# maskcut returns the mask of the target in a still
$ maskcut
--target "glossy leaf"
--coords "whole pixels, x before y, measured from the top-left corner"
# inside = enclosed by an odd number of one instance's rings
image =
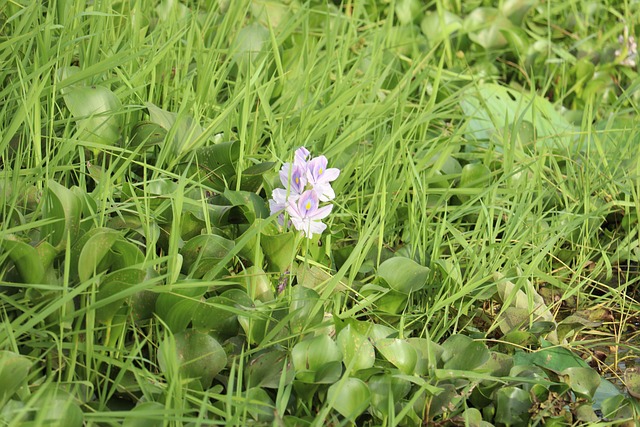
[[[164,424],[163,418],[167,416],[164,413],[165,406],[157,402],[146,401],[138,404],[132,409],[128,413],[125,417],[121,427],[162,427]]]
[[[60,250],[64,248],[67,236],[73,244],[77,236],[80,228],[80,221],[82,213],[82,201],[70,190],[52,180],[47,180],[47,191],[43,211],[43,217],[48,223],[42,226],[41,233],[53,246]]]
[[[560,373],[561,379],[577,394],[585,397],[589,399],[592,399],[600,384],[600,376],[594,369],[585,367],[568,367]]]
[[[105,229],[91,236],[84,245],[80,253],[78,261],[78,274],[81,282],[89,280],[95,274],[101,273],[107,267],[111,260],[107,258],[111,248],[116,241],[120,238],[120,234],[116,231]]]
[[[339,332],[336,342],[339,348],[344,357],[344,365],[348,371],[356,371],[370,368],[374,366],[375,360],[375,351],[373,346],[366,336],[356,331],[351,325],[348,325]]]
[[[213,379],[227,365],[227,356],[221,345],[213,338],[207,334],[193,330],[188,330],[174,335],[173,340],[169,337],[161,342],[158,352],[158,362],[161,370],[166,375],[169,371],[169,365],[175,362],[183,379],[197,379],[206,390],[211,386]],[[171,357],[173,360],[166,359]]]
[[[221,295],[211,297],[197,305],[193,313],[193,323],[194,327],[204,331],[211,331],[223,338],[228,338],[237,334],[239,328],[238,317],[238,312],[242,312],[250,309],[254,307],[253,301],[244,291],[237,289],[232,289],[222,293]]]
[[[394,257],[383,262],[378,269],[378,276],[382,278],[394,290],[406,294],[422,289],[425,285],[429,276],[430,269],[419,264],[409,258],[399,257]]]
[[[331,385],[328,390],[327,399],[334,409],[344,417],[351,421],[364,412],[369,405],[371,399],[371,395],[367,384],[361,380],[356,378],[347,378]]]
[[[113,145],[120,139],[123,119],[122,112],[123,108],[119,99],[110,89],[100,86],[74,86],[64,91],[64,100],[71,113],[77,119],[78,139],[86,140],[105,145]]]
[[[232,250],[235,244],[234,242],[218,235],[210,234],[196,236],[185,243],[180,252],[183,257],[183,272],[191,277],[198,279],[201,278],[210,270]]]
[[[334,341],[326,335],[320,335],[297,343],[291,351],[291,356],[297,379],[303,382],[310,383],[333,383],[340,377],[341,371],[342,355],[338,347]]]
[[[499,389],[496,393],[496,407],[495,422],[505,425],[526,425],[529,419],[529,411],[532,402],[528,392],[522,389],[516,387],[508,386]]]
[[[212,188],[221,193],[227,188],[233,188],[233,185],[236,181],[236,167],[240,154],[240,144],[236,141],[224,142],[200,148],[196,150],[196,162],[198,168],[206,178],[208,183]]]
[[[302,333],[305,329],[314,327],[321,323],[323,318],[324,312],[321,305],[317,308],[320,297],[316,291],[299,285],[292,288],[291,297],[291,303],[289,307],[290,318],[289,323],[291,331],[297,334]]]
[[[101,323],[108,323],[118,311],[128,296],[124,291],[132,286],[141,282],[145,278],[145,273],[143,270],[132,268],[118,270],[106,276],[100,285],[96,298],[96,302],[104,302],[111,301],[103,305],[96,309],[96,320]]]
[[[27,243],[21,241],[10,235],[1,240],[3,250],[15,265],[19,273],[23,283],[36,284],[41,283],[45,274],[45,270],[42,264],[37,250]]]
[[[284,385],[288,385],[293,381],[294,373],[292,363],[288,358],[288,354],[285,350],[272,349],[260,353],[252,358],[246,366],[244,379],[248,387],[263,387],[267,388],[278,389],[282,380],[283,370],[286,370],[284,380]]]
[[[442,357],[445,369],[458,370],[473,370],[483,365],[490,357],[489,351],[485,344],[479,341],[475,341],[469,337],[457,334],[449,337],[442,345],[443,350]]]
[[[398,368],[403,373],[407,375],[413,375],[418,358],[417,352],[411,344],[404,340],[393,338],[384,338],[375,342],[375,346],[379,353],[388,361]]]
[[[158,296],[155,307],[155,312],[162,321],[166,323],[170,330],[175,333],[180,332],[185,330],[192,319],[200,303],[199,299],[207,290],[207,286],[192,286],[184,288],[176,289],[171,292],[163,292]]]
[[[169,135],[173,134],[173,138],[170,142],[172,146],[172,151],[175,156],[178,156],[184,152],[191,149],[201,136],[204,131],[197,121],[191,116],[187,114],[179,114],[167,111],[149,102],[145,102],[145,105],[148,109],[151,121],[162,128],[167,131]],[[156,130],[156,133],[160,134],[162,133]]]
[[[0,404],[2,404],[14,394],[21,386],[26,385],[26,380],[30,369],[33,363],[29,358],[13,352],[4,350],[0,350]]]
[[[163,143],[168,133],[167,129],[161,126],[160,124],[149,121],[140,121],[133,127],[129,141],[129,148],[133,150],[140,146],[146,148]]]

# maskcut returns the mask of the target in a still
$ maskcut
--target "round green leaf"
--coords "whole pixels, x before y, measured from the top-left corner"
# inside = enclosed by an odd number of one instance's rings
[[[505,425],[527,425],[529,418],[529,410],[531,407],[531,399],[528,392],[519,388],[510,386],[501,388],[496,392],[496,407],[495,422]]]
[[[632,396],[637,399],[640,399],[640,370],[636,367],[626,368],[624,374],[624,382],[628,392]],[[593,393],[588,396],[593,397]]]
[[[231,45],[231,51],[234,59],[242,70],[251,63],[255,63],[260,53],[266,49],[269,45],[269,31],[264,27],[258,23],[254,23],[241,29],[238,33],[236,38]]]
[[[226,353],[218,341],[207,334],[194,330],[188,330],[174,335],[173,340],[169,337],[161,342],[158,352],[158,362],[163,373],[167,374],[170,365],[176,364],[183,378],[197,379],[205,390],[209,388],[215,376],[226,367],[227,361]]]
[[[66,242],[66,238],[69,237],[73,243],[78,235],[80,228],[80,221],[82,213],[82,201],[72,191],[52,180],[47,180],[47,191],[43,211],[43,219],[49,221],[41,228],[41,233],[43,237],[48,239],[53,246],[60,250],[64,249]]]
[[[160,319],[167,324],[170,330],[175,333],[184,331],[193,318],[194,314],[200,303],[199,299],[207,290],[207,286],[191,286],[178,289],[171,292],[161,293],[156,300],[155,308],[155,312]]]
[[[2,248],[15,265],[19,273],[23,283],[34,284],[41,283],[45,274],[45,270],[37,250],[29,244],[16,239],[11,235],[1,240]]]
[[[430,269],[419,264],[409,258],[399,257],[394,257],[383,262],[378,269],[378,276],[385,280],[386,283],[394,290],[405,294],[422,289],[425,285],[429,276]]]
[[[316,326],[322,322],[324,313],[321,307],[316,307],[320,298],[319,294],[312,289],[299,285],[292,288],[291,303],[289,309],[290,318],[289,323],[291,331],[297,334],[301,333],[307,328]]]
[[[183,257],[183,273],[188,274],[192,277],[197,279],[201,278],[210,270],[232,250],[235,244],[234,242],[217,235],[211,234],[199,235],[187,241],[181,250],[181,254]]]
[[[371,395],[368,386],[362,380],[355,378],[348,378],[337,382],[330,386],[328,392],[327,399],[336,411],[349,420],[353,420],[365,411],[369,405],[371,399]]]
[[[0,406],[16,392],[25,382],[30,369],[33,363],[26,357],[10,351],[0,350]]]
[[[443,350],[442,357],[445,369],[460,370],[473,370],[484,364],[490,357],[489,351],[485,344],[479,341],[475,341],[469,337],[457,334],[451,336],[442,344]]]
[[[296,378],[302,382],[311,383],[333,383],[340,377],[341,371],[342,355],[338,347],[334,341],[326,335],[321,335],[302,341],[295,345],[291,352],[292,360],[296,374]]]
[[[246,366],[244,379],[248,387],[262,387],[276,389],[280,387],[282,379],[283,370],[286,370],[285,374],[284,383],[286,385],[290,384],[293,380],[294,376],[293,368],[286,351],[278,349],[274,349],[260,353],[252,358]]]
[[[561,379],[576,393],[590,399],[593,397],[600,384],[600,375],[593,369],[589,367],[569,367],[561,372],[560,375]]]
[[[104,270],[107,266],[101,262],[104,260],[108,264],[110,259],[105,259],[113,244],[120,238],[120,234],[116,231],[105,229],[91,236],[82,249],[78,261],[78,274],[81,282],[89,280],[95,274],[97,274]]]
[[[273,287],[266,273],[258,266],[254,265],[247,268],[238,276],[242,279],[245,286],[247,294],[250,295],[251,299],[258,300],[264,302],[272,301],[274,297]]]
[[[405,340],[393,338],[379,339],[375,344],[377,349],[383,357],[399,369],[403,374],[410,375],[414,373],[415,368],[418,358],[416,350]]]
[[[368,380],[368,384],[371,395],[371,409],[385,416],[389,416],[389,407],[393,408],[411,391],[411,383],[405,379],[396,377],[389,374],[374,375]]]
[[[122,126],[122,104],[116,95],[110,89],[100,86],[74,86],[65,91],[63,98],[72,115],[77,119],[78,137],[83,140],[87,140],[106,145],[113,145],[119,140]]]
[[[375,360],[375,352],[373,346],[366,336],[361,334],[349,325],[341,330],[337,337],[336,341],[340,350],[344,356],[344,363],[348,371],[356,371],[370,368],[374,366]]]
[[[161,403],[148,401],[140,403],[128,412],[122,424],[122,427],[162,427],[164,424],[164,420],[167,415],[165,413],[165,407]]]

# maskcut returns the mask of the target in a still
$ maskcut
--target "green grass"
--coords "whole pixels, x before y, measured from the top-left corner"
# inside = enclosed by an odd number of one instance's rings
[[[640,10],[633,2],[501,2],[411,1],[330,3],[249,1],[155,2],[150,0],[9,2],[0,5],[0,377],[0,425],[350,425],[460,425],[473,423],[540,425],[561,419],[577,424],[620,422],[638,417],[638,332],[638,213],[640,202],[637,68],[624,65],[616,55],[619,34],[637,35]],[[342,171],[333,185],[337,197],[323,237],[307,240],[280,230],[266,203],[278,181],[277,169],[302,145]],[[541,368],[534,357],[551,354],[549,348],[565,351]],[[385,270],[385,262],[401,257],[403,268]],[[580,412],[578,396],[600,412]],[[525,407],[521,415],[508,414],[504,406]],[[572,359],[572,354],[591,363],[591,368]],[[524,14],[508,12],[517,3]],[[477,355],[460,361],[456,354]]]

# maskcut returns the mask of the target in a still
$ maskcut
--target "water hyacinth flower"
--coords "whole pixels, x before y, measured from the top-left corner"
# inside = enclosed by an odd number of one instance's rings
[[[287,210],[290,216],[291,221],[295,228],[303,231],[308,238],[312,238],[314,234],[320,234],[326,229],[326,225],[320,221],[330,214],[333,205],[329,204],[321,208],[319,206],[319,201],[317,193],[313,190],[306,190],[297,201],[291,200],[288,201]]]
[[[333,181],[339,176],[340,171],[336,168],[327,168],[327,164],[328,162],[325,156],[319,156],[308,162],[307,167],[307,179],[318,195],[319,200],[324,201],[329,201],[335,199],[335,194],[330,184]]]
[[[630,67],[634,68],[637,64],[636,60],[638,55],[638,50],[637,52],[638,45],[634,37],[629,35],[629,30],[628,26],[624,26],[624,34],[618,37],[618,41],[621,47],[615,51],[615,55],[621,65]]]
[[[315,234],[321,234],[327,226],[320,221],[331,213],[332,205],[319,206],[320,202],[327,202],[335,198],[335,193],[330,183],[336,179],[340,173],[339,169],[327,167],[328,162],[325,156],[320,156],[310,159],[310,152],[304,147],[300,147],[295,151],[293,163],[284,163],[278,174],[283,187],[274,189],[269,204],[271,214],[282,212],[278,218],[279,224],[284,225],[284,212],[288,213],[290,220],[289,224],[305,233],[306,237],[310,238]]]

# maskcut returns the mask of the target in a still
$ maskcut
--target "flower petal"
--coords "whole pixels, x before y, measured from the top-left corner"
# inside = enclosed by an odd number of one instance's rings
[[[330,204],[329,205],[319,208],[312,213],[308,213],[308,218],[310,218],[314,220],[320,220],[326,217],[331,213],[333,206],[334,205]]]
[[[340,174],[340,170],[336,168],[329,168],[325,170],[321,177],[321,181],[324,182],[331,182],[338,178]]]

